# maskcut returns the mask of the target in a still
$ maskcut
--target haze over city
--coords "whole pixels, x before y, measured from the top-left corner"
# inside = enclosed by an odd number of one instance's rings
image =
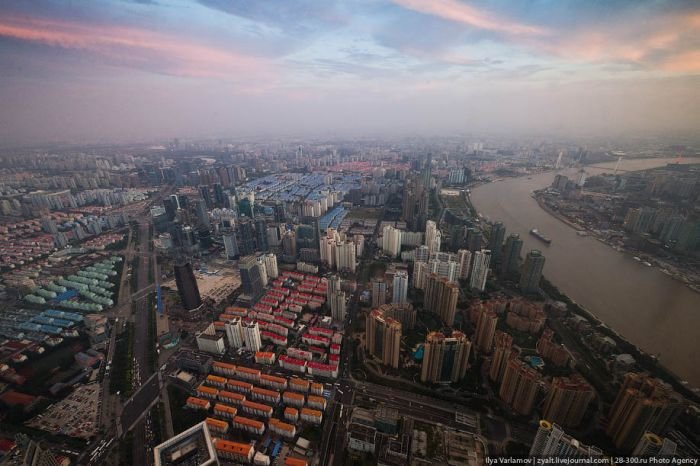
[[[308,1],[304,0],[258,1],[115,0],[92,2],[6,0],[0,6],[0,140],[6,145],[51,142],[123,142],[175,137],[224,137],[266,135],[444,134],[478,132],[527,134],[688,136],[700,126],[700,7],[696,1],[643,1],[597,2],[572,0],[528,2],[505,0],[486,2],[395,0]]]

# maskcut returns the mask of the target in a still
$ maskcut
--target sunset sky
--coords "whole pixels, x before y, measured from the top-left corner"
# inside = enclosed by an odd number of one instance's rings
[[[444,134],[477,132],[627,135],[688,134],[700,128],[700,1],[502,0],[483,1],[445,0],[234,0],[50,1],[3,0],[0,4],[0,142],[26,144],[50,141],[129,141],[176,137],[212,137],[265,135]]]

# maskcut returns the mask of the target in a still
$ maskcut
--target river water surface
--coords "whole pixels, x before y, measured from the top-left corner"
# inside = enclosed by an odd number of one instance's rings
[[[544,211],[531,196],[531,191],[551,185],[555,173],[546,173],[531,177],[511,178],[481,186],[472,190],[471,199],[477,210],[490,221],[500,220],[506,225],[507,233],[519,233],[524,242],[523,256],[531,249],[541,249],[546,258],[544,275],[561,290],[635,345],[649,353],[658,355],[664,365],[696,387],[700,387],[700,294],[662,273],[659,269],[645,266],[628,254],[620,253],[592,237],[577,235],[574,229]],[[623,170],[637,170],[663,165],[672,159],[625,160],[618,167]],[[534,227],[553,240],[550,246],[546,245],[528,233]],[[603,164],[608,170],[587,167],[588,174],[611,172],[615,164]],[[573,176],[575,171],[564,172]]]

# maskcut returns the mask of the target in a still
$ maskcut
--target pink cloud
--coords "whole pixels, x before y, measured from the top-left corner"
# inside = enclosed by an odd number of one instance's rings
[[[473,27],[512,35],[531,36],[544,35],[548,32],[541,28],[520,23],[496,16],[456,0],[392,0],[397,4],[405,8],[409,9]]]
[[[233,78],[243,72],[249,75],[263,76],[269,73],[270,64],[261,59],[195,42],[191,42],[179,37],[136,28],[110,25],[95,25],[38,18],[17,18],[0,18],[0,36],[57,47],[91,52],[112,62],[163,73],[189,77]]]

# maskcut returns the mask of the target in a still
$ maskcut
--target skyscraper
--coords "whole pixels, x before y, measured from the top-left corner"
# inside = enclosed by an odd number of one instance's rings
[[[331,315],[333,319],[340,322],[344,321],[346,314],[346,294],[341,289],[341,281],[339,275],[331,275],[328,280],[327,299],[331,308]]]
[[[565,433],[558,425],[546,420],[540,420],[539,427],[529,454],[530,457],[549,458],[582,458],[603,456],[603,452],[596,447],[585,445]]]
[[[238,244],[240,255],[245,256],[255,253],[255,232],[252,221],[248,219],[244,219],[239,223],[238,228],[240,241]]]
[[[350,240],[340,241],[335,243],[335,248],[336,266],[338,270],[346,270],[354,273],[356,270],[356,244]]]
[[[386,317],[381,310],[375,309],[370,312],[366,318],[366,346],[370,355],[380,360],[382,364],[390,366],[394,368],[398,368],[402,330],[400,322],[390,317]]]
[[[230,229],[226,229],[222,234],[225,250],[226,257],[230,260],[235,258],[239,256],[239,252],[236,238],[235,233]]]
[[[500,266],[501,277],[517,272],[519,268],[519,263],[521,251],[523,244],[522,240],[518,234],[510,234],[506,241]]]
[[[230,348],[239,348],[245,345],[244,344],[242,329],[242,323],[240,317],[235,317],[229,322],[225,322],[225,330],[227,338],[228,343]]]
[[[392,257],[397,257],[401,250],[401,236],[402,232],[392,226],[388,225],[383,228],[382,249],[384,253]]]
[[[545,261],[545,258],[539,250],[532,250],[527,254],[520,279],[520,288],[523,293],[534,293],[539,291],[539,286],[541,279]]]
[[[476,324],[474,343],[477,349],[481,352],[487,354],[491,353],[498,320],[498,315],[488,307],[482,305],[478,311],[478,318]]]
[[[632,453],[632,457],[651,458],[667,458],[672,457],[676,454],[677,444],[669,438],[663,438],[651,432],[645,432]]]
[[[430,254],[432,254],[440,251],[441,241],[441,234],[437,227],[437,223],[431,220],[426,221],[425,240],[425,244],[428,248]]]
[[[241,328],[246,348],[250,351],[260,351],[262,345],[260,333],[259,326],[257,322],[250,322],[248,323],[244,322],[241,324]]]
[[[376,308],[386,303],[386,282],[381,279],[372,279],[372,307]]]
[[[661,436],[666,434],[685,407],[685,400],[666,383],[647,374],[637,373],[627,373],[609,415],[609,421],[606,433],[612,440],[614,445],[623,452],[630,453],[635,447],[645,432],[649,431]]]
[[[403,304],[407,303],[408,277],[408,273],[403,271],[399,271],[395,273],[393,281],[393,296],[392,303],[397,304]]]
[[[256,242],[258,251],[266,252],[270,249],[267,241],[267,225],[264,218],[258,218],[255,222]]]
[[[191,263],[187,262],[175,264],[174,271],[178,292],[183,306],[188,311],[198,308],[202,303],[196,279],[194,275]]]
[[[210,226],[209,216],[206,203],[203,199],[199,199],[197,203],[197,217],[200,225],[208,229]]]
[[[482,249],[483,237],[482,232],[477,228],[467,228],[467,234],[466,238],[467,248],[473,253]]]
[[[512,347],[513,339],[510,334],[500,331],[496,331],[494,337],[493,355],[492,356],[489,369],[489,379],[499,384],[501,383],[506,367],[508,361],[513,357],[517,357],[519,352]]]
[[[470,272],[471,260],[472,255],[470,251],[466,249],[460,249],[457,253],[457,261],[459,265],[459,271],[458,278],[461,280],[466,280],[468,277]]]
[[[492,263],[499,263],[501,258],[501,254],[506,230],[504,224],[501,222],[497,222],[492,225],[489,240],[489,248],[492,254]]]
[[[241,281],[241,287],[244,293],[254,297],[259,296],[263,290],[263,279],[260,267],[255,256],[251,255],[240,258],[239,267]]]
[[[442,332],[430,332],[426,338],[421,370],[421,381],[433,383],[453,383],[463,379],[467,370],[471,343],[462,332],[453,331],[451,337],[446,337]]]
[[[487,250],[480,250],[473,253],[471,274],[470,275],[470,288],[474,290],[484,291],[488,275],[491,258],[491,251]]]
[[[273,253],[269,253],[264,256],[264,260],[265,268],[268,278],[269,279],[276,279],[279,275],[277,260],[277,256]]]
[[[427,277],[425,290],[424,309],[439,315],[446,325],[451,326],[453,325],[459,293],[459,288],[456,284],[449,282],[445,277],[440,277],[436,274],[431,274]]]
[[[542,413],[543,418],[566,427],[578,427],[581,422],[589,404],[594,399],[594,389],[581,377],[576,375],[571,377],[555,377],[552,382],[547,396],[544,403],[544,407]]]
[[[511,359],[507,364],[503,379],[499,391],[499,397],[516,412],[522,415],[528,415],[532,412],[537,394],[539,385],[541,378],[540,374],[523,361],[516,359]]]

